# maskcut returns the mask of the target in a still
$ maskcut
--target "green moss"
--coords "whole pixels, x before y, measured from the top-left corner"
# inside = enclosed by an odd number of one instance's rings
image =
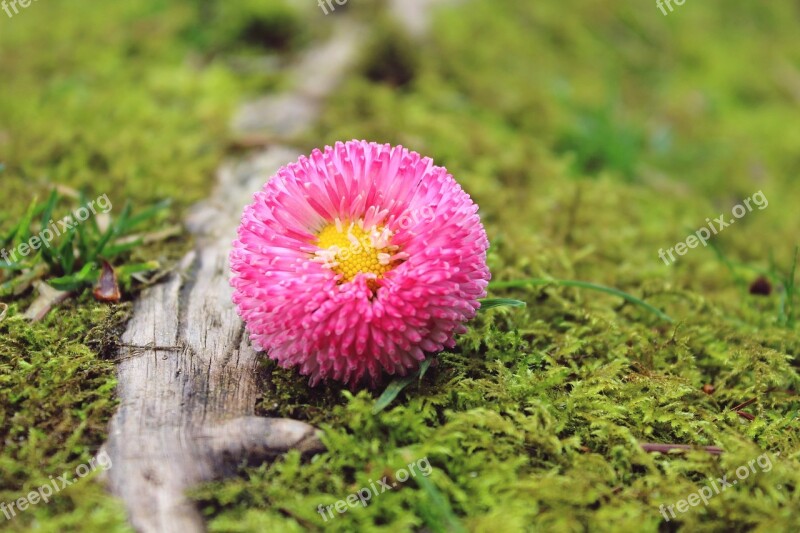
[[[666,18],[649,3],[581,0],[572,3],[479,0],[441,11],[424,46],[412,44],[395,26],[378,23],[355,74],[332,96],[317,129],[304,140],[308,148],[352,137],[404,144],[444,164],[479,204],[492,244],[488,260],[495,280],[550,277],[591,281],[626,291],[668,312],[675,325],[609,294],[555,286],[494,290],[492,295],[525,299],[527,308],[492,310],[478,317],[454,350],[440,354],[421,382],[411,384],[378,416],[371,412],[380,389],[353,394],[332,383],[310,390],[304,377],[264,361],[258,414],[302,418],[323,428],[328,451],[306,461],[294,453],[271,465],[242,470],[242,478],[208,485],[195,493],[214,531],[309,530],[373,531],[614,530],[797,530],[799,505],[798,362],[800,342],[785,299],[795,252],[800,133],[796,132],[797,64],[796,5],[714,1],[684,5]],[[232,76],[221,51],[246,55],[275,49],[290,55],[323,28],[299,24],[282,5],[248,4],[247,14],[274,13],[292,29],[277,43],[248,41],[242,14],[210,2],[147,2],[125,7],[51,1],[47,8],[41,2],[1,29],[4,98],[0,102],[0,159],[7,165],[0,179],[9,198],[28,198],[54,181],[147,203],[166,196],[177,199],[176,221],[187,204],[207,194],[213,170],[225,152],[225,123],[241,94],[281,86],[279,74]],[[0,367],[3,450],[0,498],[6,501],[43,483],[47,476],[85,462],[100,443],[111,411],[112,365],[103,359],[127,310],[97,306],[86,297],[37,325],[24,324],[17,313],[31,297],[25,294],[0,326]],[[12,527],[122,529],[124,517],[89,480],[65,492],[57,502],[28,511]],[[770,200],[768,209],[754,211],[713,239],[714,247],[694,249],[668,267],[657,255],[758,189]],[[672,504],[767,452],[773,465],[667,523],[658,506]],[[316,511],[426,456],[433,469],[325,522]],[[644,441],[722,446],[726,453],[646,454],[637,444]],[[774,288],[768,296],[750,295],[748,284],[765,272]],[[378,1],[364,8],[351,1],[350,12],[383,21]],[[26,201],[6,206],[5,221],[19,216]],[[752,398],[750,422],[732,408]],[[183,241],[152,253],[177,254]]]
[[[229,141],[228,124],[231,114],[246,91],[264,92],[277,85],[281,77],[274,72],[234,72],[224,51],[241,49],[244,17],[279,26],[299,27],[299,13],[289,10],[282,1],[259,2],[259,9],[239,13],[238,18],[211,2],[149,0],[128,5],[107,6],[102,9],[87,1],[68,2],[54,0],[45,7],[36,5],[2,24],[0,67],[4,72],[3,97],[0,106],[0,159],[6,165],[1,178],[8,198],[29,199],[52,183],[87,189],[90,198],[107,192],[115,206],[130,198],[137,207],[168,197],[176,200],[175,222],[181,219],[182,209],[205,196]],[[19,217],[25,201],[6,206],[5,218]],[[205,56],[198,34],[215,43],[210,56]]]
[[[52,313],[41,323],[31,324],[20,315],[16,304],[12,305],[5,319],[0,325],[0,388],[3,392],[0,408],[0,441],[4,442],[0,462],[3,475],[0,484],[0,502],[12,502],[65,473],[70,473],[69,479],[75,479],[74,471],[80,464],[88,464],[105,439],[107,424],[115,408],[113,362],[99,358],[88,346],[89,326],[96,324],[117,324],[124,318],[126,306],[111,307],[93,303],[88,297],[66,306],[60,313]],[[46,504],[41,502],[22,513],[6,525],[21,531],[40,523],[48,531],[96,527],[119,531],[126,530],[120,506],[108,497],[101,485],[89,479],[80,479]]]
[[[489,261],[495,280],[551,277],[584,280],[622,289],[664,310],[677,321],[673,325],[616,297],[567,286],[495,290],[492,295],[526,299],[528,308],[492,310],[477,319],[454,351],[441,353],[420,384],[410,384],[388,409],[375,416],[370,412],[381,389],[354,395],[332,384],[310,391],[303,377],[266,362],[261,414],[306,419],[323,427],[329,451],[303,463],[294,453],[273,465],[243,471],[244,478],[208,486],[196,494],[212,518],[211,530],[455,531],[450,512],[467,531],[558,531],[798,529],[798,461],[798,334],[781,309],[797,240],[792,200],[799,193],[795,180],[797,139],[787,121],[797,106],[787,95],[787,66],[800,52],[790,21],[797,9],[712,2],[684,7],[666,18],[651,4],[582,1],[571,4],[485,0],[440,13],[426,48],[413,47],[382,25],[361,61],[359,73],[333,95],[317,131],[307,137],[307,148],[354,137],[403,144],[443,163],[478,202],[492,243]],[[670,247],[757,190],[763,190],[770,207],[750,213],[715,238],[714,247],[694,249],[668,267],[658,257],[659,249]],[[430,484],[415,479],[324,522],[316,511],[423,456],[431,461]],[[771,468],[751,476],[667,523],[659,511],[767,452]],[[656,456],[640,450],[640,441],[723,446],[722,458],[699,452]],[[413,75],[402,85],[392,80],[398,57],[414,58]],[[769,296],[750,295],[748,285],[763,271],[775,287]],[[777,73],[766,80],[745,66],[741,58]],[[751,422],[731,409],[752,397]]]
[[[144,233],[182,220],[187,206],[208,195],[216,169],[226,154],[229,141],[228,124],[235,105],[248,93],[261,94],[278,86],[282,76],[275,70],[241,70],[233,55],[248,51],[247,35],[233,30],[235,16],[206,2],[149,0],[133,3],[102,4],[82,0],[35,2],[10,19],[0,14],[0,71],[2,75],[0,106],[0,181],[3,203],[0,213],[0,236],[20,221],[34,197],[45,200],[54,184],[84,191],[89,199],[106,193],[117,217],[128,200],[136,212],[163,198],[173,198],[172,210],[161,220],[149,221],[136,229]],[[113,306],[97,304],[88,294],[59,306],[42,323],[30,324],[20,316],[34,298],[31,290],[4,300],[12,305],[0,328],[0,502],[10,502],[89,461],[106,437],[107,425],[114,408],[114,364],[108,358],[130,312],[130,303]],[[81,479],[46,504],[39,503],[8,522],[0,513],[0,528],[23,531],[128,531],[123,510],[96,481]],[[261,46],[256,52],[282,58],[301,49],[310,32],[293,33],[300,27],[300,13],[281,0],[270,0],[247,11],[270,29],[286,25],[292,34],[285,47]],[[167,268],[192,243],[185,237],[135,249],[129,259],[133,262],[156,260]],[[5,271],[0,271],[0,283],[6,281]]]

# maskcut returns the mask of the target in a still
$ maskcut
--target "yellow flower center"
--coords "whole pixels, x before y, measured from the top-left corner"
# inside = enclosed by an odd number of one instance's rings
[[[374,280],[379,279],[393,267],[393,252],[398,247],[390,246],[388,242],[392,233],[380,226],[365,229],[361,221],[344,225],[340,220],[323,228],[317,236],[317,244],[320,249],[315,254],[316,259],[335,272],[342,275],[342,282],[352,281],[359,273],[368,274],[370,288],[376,288]]]

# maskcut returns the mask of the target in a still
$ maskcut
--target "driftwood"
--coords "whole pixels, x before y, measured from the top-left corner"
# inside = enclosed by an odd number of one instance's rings
[[[239,464],[264,462],[292,448],[308,454],[323,449],[315,429],[300,421],[254,417],[257,388],[254,376],[259,355],[251,348],[245,329],[231,302],[228,255],[242,209],[279,167],[297,158],[298,152],[283,146],[273,146],[249,160],[224,166],[218,173],[218,184],[212,197],[194,210],[186,224],[196,240],[196,249],[185,257],[177,270],[162,283],[145,290],[135,305],[133,317],[122,337],[118,354],[118,397],[121,405],[111,421],[109,439],[104,448],[113,462],[106,479],[111,492],[123,500],[133,527],[142,532],[197,532],[206,529],[201,515],[184,492],[196,484],[234,474]],[[293,68],[294,89],[244,105],[234,121],[234,130],[241,136],[263,135],[264,139],[288,139],[307,131],[317,118],[325,97],[335,89],[354,57],[362,32],[345,17],[330,17],[336,28],[330,41],[310,50]],[[412,31],[424,27],[424,9],[437,0],[393,0],[396,16]]]
[[[199,246],[185,258],[179,269],[164,282],[147,290],[136,304],[134,315],[121,340],[118,369],[120,408],[112,421],[106,449],[114,466],[107,472],[111,491],[124,500],[134,527],[141,531],[203,531],[201,515],[184,495],[186,489],[198,483],[234,473],[238,464],[262,462],[293,448],[307,453],[322,449],[314,428],[300,421],[253,417],[257,393],[255,374],[258,354],[250,347],[246,332],[232,305],[227,256],[236,227],[239,210],[277,167],[298,155],[283,149],[273,149],[252,162],[222,169],[215,201],[199,206],[188,222]]]
[[[179,268],[162,283],[146,290],[135,304],[133,317],[120,341],[117,394],[121,405],[111,421],[109,439],[105,446],[113,466],[106,474],[110,490],[124,501],[132,526],[142,532],[192,532],[205,530],[203,519],[184,491],[199,483],[232,474],[242,462],[253,464],[268,460],[292,448],[309,453],[323,449],[314,428],[300,421],[253,417],[257,394],[255,375],[258,354],[253,350],[231,300],[228,256],[243,207],[279,167],[298,158],[298,152],[276,145],[245,162],[230,164],[221,168],[213,197],[196,208],[186,222],[195,239],[197,248],[185,257]],[[329,43],[309,53],[296,67],[297,87],[291,94],[273,97],[245,107],[246,127],[238,129],[272,131],[277,136],[301,132],[315,121],[322,92],[334,89],[354,53],[357,33],[344,26]],[[290,100],[298,111],[276,116],[272,111],[283,106]]]

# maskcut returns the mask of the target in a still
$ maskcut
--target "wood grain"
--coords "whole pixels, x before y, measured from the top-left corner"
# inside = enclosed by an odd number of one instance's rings
[[[214,200],[206,202],[194,211],[187,223],[197,240],[197,249],[185,257],[178,270],[164,282],[145,291],[135,306],[134,314],[120,342],[117,392],[121,405],[111,424],[106,450],[114,466],[107,472],[111,491],[124,500],[132,523],[138,531],[204,531],[203,521],[195,507],[184,495],[186,489],[202,482],[233,474],[241,463],[257,464],[293,448],[309,453],[323,449],[314,428],[302,422],[282,419],[267,419],[253,416],[257,392],[255,373],[258,355],[249,344],[243,325],[232,304],[227,257],[238,220],[237,213],[274,170],[298,154],[286,149],[273,148],[251,161],[223,168]]]

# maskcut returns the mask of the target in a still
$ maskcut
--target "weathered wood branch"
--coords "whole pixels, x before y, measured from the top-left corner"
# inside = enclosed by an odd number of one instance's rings
[[[133,317],[121,341],[118,370],[120,407],[113,419],[106,449],[114,466],[107,472],[111,491],[124,500],[134,527],[141,531],[203,531],[203,519],[184,494],[186,489],[199,483],[232,474],[240,464],[262,462],[294,448],[308,453],[322,449],[314,428],[300,421],[254,417],[255,402],[258,392],[255,379],[258,354],[249,346],[244,327],[232,306],[227,256],[238,220],[238,211],[278,167],[298,155],[286,149],[273,149],[252,161],[222,168],[215,198],[198,207],[187,222],[198,243],[197,250],[186,256],[179,269],[163,283],[146,290],[136,304]]]
[[[138,300],[117,354],[120,408],[112,420],[106,449],[114,466],[108,471],[109,490],[123,500],[133,526],[141,532],[204,531],[203,518],[185,495],[185,490],[199,483],[232,474],[241,463],[259,464],[293,448],[308,453],[323,449],[314,428],[302,422],[285,419],[267,419],[253,416],[258,390],[254,379],[258,355],[250,346],[244,327],[231,301],[228,256],[243,207],[279,167],[299,157],[296,151],[277,145],[251,159],[222,167],[214,194],[194,210],[186,222],[198,245],[165,282],[146,290]],[[321,98],[337,85],[354,53],[357,33],[345,25],[332,40],[309,54],[294,68],[298,87],[288,95],[277,95],[246,106],[240,119],[249,128],[272,132],[277,136],[300,133],[315,121]],[[285,108],[290,100],[294,109],[276,116],[274,110]]]
[[[254,417],[254,408],[258,392],[255,376],[258,355],[250,346],[244,326],[230,301],[228,254],[243,207],[279,167],[299,157],[296,150],[275,145],[254,158],[224,166],[218,174],[218,184],[213,195],[194,210],[186,223],[198,246],[163,283],[145,290],[134,306],[134,314],[120,342],[117,393],[121,404],[110,425],[110,435],[105,447],[113,466],[106,472],[110,490],[124,501],[132,524],[139,532],[192,532],[205,530],[203,519],[184,491],[196,484],[230,475],[243,463],[257,464],[292,449],[309,454],[323,449],[315,429],[300,421]],[[363,32],[346,19],[333,23],[338,26],[331,40],[307,52],[290,73],[296,81],[291,91],[244,105],[234,121],[234,129],[240,134],[263,133],[270,139],[287,139],[307,131],[319,114],[324,98],[336,88],[352,60]],[[409,23],[423,16],[422,9],[403,10]]]

